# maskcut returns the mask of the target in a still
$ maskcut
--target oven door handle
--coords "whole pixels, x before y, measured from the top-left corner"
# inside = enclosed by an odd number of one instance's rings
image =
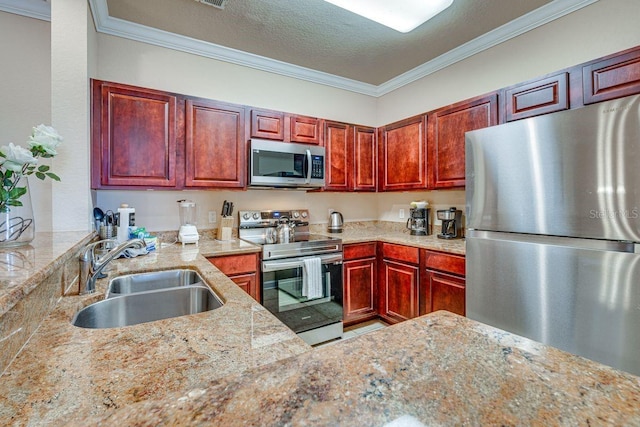
[[[269,272],[285,270],[295,268],[304,267],[304,258],[314,258],[312,257],[306,257],[302,258],[296,258],[291,260],[271,261],[262,261],[262,272]],[[334,254],[330,255],[321,255],[317,257],[321,259],[321,263],[324,264],[341,263],[343,258],[342,259],[342,254]]]

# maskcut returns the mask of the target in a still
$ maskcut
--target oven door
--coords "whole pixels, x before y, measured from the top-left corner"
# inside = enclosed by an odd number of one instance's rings
[[[321,266],[321,289],[316,289],[315,295],[310,296],[304,289],[305,267],[305,258],[314,258],[310,257],[292,258],[262,262],[262,300],[265,307],[296,333],[300,333],[342,321],[343,314],[342,301],[342,253],[319,255]]]

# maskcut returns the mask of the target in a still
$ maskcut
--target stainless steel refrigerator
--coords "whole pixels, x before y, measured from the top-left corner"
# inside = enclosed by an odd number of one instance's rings
[[[466,134],[466,246],[467,268],[466,311],[468,317],[640,376],[640,95],[473,131]]]

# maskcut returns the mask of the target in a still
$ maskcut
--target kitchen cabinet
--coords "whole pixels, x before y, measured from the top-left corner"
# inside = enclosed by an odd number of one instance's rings
[[[318,145],[323,145],[321,130],[321,120],[317,118],[269,110],[259,109],[251,109],[250,134],[252,138],[258,138]]]
[[[425,278],[420,287],[420,295],[419,314],[422,315],[439,310],[446,310],[464,316],[466,312],[465,307],[465,256],[426,250],[423,249],[422,258],[423,259],[426,273]]]
[[[354,125],[331,121],[324,121],[324,142],[328,159],[326,169],[326,182],[325,189],[331,191],[376,191],[376,134],[374,128]]]
[[[419,248],[386,243],[382,243],[381,254],[382,261],[378,279],[379,291],[379,316],[389,323],[396,323],[419,316],[419,278],[420,274],[419,259]]]
[[[558,74],[510,87],[505,89],[505,120],[507,122],[569,109],[569,72],[563,72]]]
[[[585,105],[640,93],[640,48],[634,48],[599,60],[593,61],[582,66],[583,91],[584,101]]]
[[[426,128],[427,118],[424,114],[384,126],[380,130],[379,153],[378,157],[379,163],[379,183],[378,187],[380,191],[392,191],[422,189],[427,189],[427,147]]]
[[[254,254],[232,255],[208,258],[208,260],[242,289],[257,301],[261,302],[260,288],[259,255],[256,253]]]
[[[343,298],[344,322],[346,326],[372,319],[377,317],[377,275],[376,242],[371,243],[343,245]]]
[[[440,189],[465,186],[465,132],[498,124],[498,98],[497,92],[460,102],[434,111],[427,114],[429,150],[428,155],[429,172],[429,189]]]
[[[175,187],[177,183],[177,160],[178,130],[182,115],[178,105],[178,99],[176,95],[165,92],[96,80],[92,80],[91,150],[92,162],[92,188],[126,187],[163,188]]]
[[[243,188],[245,184],[246,168],[246,162],[244,128],[244,107],[202,99],[186,99],[186,129],[185,162],[186,166],[185,187]]]

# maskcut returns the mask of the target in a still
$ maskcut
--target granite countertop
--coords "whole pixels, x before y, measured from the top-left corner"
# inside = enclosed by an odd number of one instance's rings
[[[79,309],[103,298],[109,279],[97,280],[95,294],[63,297],[0,378],[0,419],[10,423],[37,425],[66,425],[69,420],[104,414],[130,403],[148,399],[160,400],[170,393],[198,386],[204,381],[225,376],[309,351],[309,346],[203,257],[240,253],[258,252],[261,248],[239,240],[229,242],[203,241],[198,245],[173,245],[137,258],[113,260],[109,273],[110,277],[128,273],[179,268],[196,269],[224,303],[223,307],[204,313],[113,329],[83,329],[71,325],[70,320]]]
[[[159,400],[153,399],[129,405],[107,415],[75,421],[75,425],[248,425],[253,426],[310,425],[318,426],[451,425],[640,425],[640,378],[447,312],[437,312],[365,335],[223,378],[201,381],[197,387],[186,387]]]

